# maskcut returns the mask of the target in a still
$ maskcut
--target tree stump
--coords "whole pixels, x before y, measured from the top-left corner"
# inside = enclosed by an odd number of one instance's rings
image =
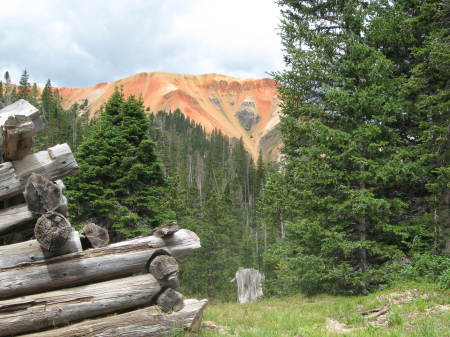
[[[179,270],[179,266],[177,261],[174,257],[166,255],[159,255],[151,261],[149,270],[153,275],[163,286],[173,288],[178,288],[179,284],[179,278],[178,280]]]
[[[263,296],[262,286],[262,282],[264,279],[264,275],[255,269],[249,268],[250,269],[239,268],[233,280],[237,282],[238,294],[238,299],[240,303],[255,302],[259,298]]]
[[[52,252],[58,251],[62,247],[63,247],[73,229],[70,225],[69,221],[61,214],[56,212],[48,212],[40,217],[37,221],[35,227],[35,231],[36,240],[38,241],[42,248]]]
[[[85,245],[86,248],[95,248],[104,247],[108,245],[109,241],[109,236],[108,231],[104,228],[97,225],[93,223],[88,223],[82,228],[81,234],[85,239],[86,244]]]
[[[156,304],[161,307],[162,311],[166,313],[170,313],[175,312],[182,310],[184,306],[183,303],[183,295],[179,292],[171,288],[167,288],[161,293],[157,299],[157,300]]]

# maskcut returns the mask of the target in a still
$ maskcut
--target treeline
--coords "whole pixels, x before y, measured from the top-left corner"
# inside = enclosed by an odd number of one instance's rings
[[[25,99],[38,109],[45,124],[44,130],[35,136],[35,150],[37,151],[45,149],[56,144],[66,142],[71,146],[72,150],[76,150],[81,141],[88,122],[89,108],[87,98],[81,103],[76,103],[67,109],[63,109],[62,99],[57,88],[53,88],[50,78],[42,89],[38,87],[36,83],[30,84],[28,70],[24,70],[20,78],[18,85],[14,84],[8,71],[6,71],[0,83],[0,108],[10,104],[20,99]]]
[[[257,201],[262,190],[266,173],[268,168],[263,163],[261,154],[256,164],[245,149],[242,140],[232,139],[215,130],[210,134],[205,132],[202,126],[187,118],[178,110],[172,113],[159,112],[150,116],[152,123],[152,134],[165,169],[165,173],[169,180],[172,208],[176,214],[177,220],[182,226],[193,230],[201,237],[202,247],[183,267],[183,283],[186,291],[211,298],[234,299],[236,295],[234,284],[230,282],[239,267],[257,267],[261,265],[263,249],[263,233],[257,210]]]

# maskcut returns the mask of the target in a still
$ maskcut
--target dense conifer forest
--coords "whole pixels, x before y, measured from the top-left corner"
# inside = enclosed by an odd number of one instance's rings
[[[256,267],[266,274],[265,292],[271,296],[295,293],[365,294],[398,281],[423,279],[434,280],[444,289],[450,286],[449,234],[450,230],[450,52],[450,8],[442,1],[305,1],[279,0],[282,10],[281,30],[287,70],[275,74],[283,104],[280,128],[283,139],[282,160],[278,163],[263,162],[262,156],[254,160],[244,148],[242,140],[229,138],[217,131],[207,134],[203,128],[183,115],[182,111],[145,113],[143,102],[137,97],[124,97],[120,87],[92,120],[88,120],[88,100],[63,110],[60,96],[49,80],[41,92],[28,82],[28,73],[24,70],[18,86],[12,85],[8,71],[0,83],[0,105],[6,105],[23,97],[40,109],[47,125],[34,146],[39,149],[63,142],[70,143],[83,173],[67,180],[72,222],[77,226],[90,219],[108,228],[114,240],[148,233],[158,225],[176,220],[182,227],[194,230],[202,239],[202,247],[183,267],[183,286],[189,294],[230,300],[235,298],[235,286],[230,282],[238,267]]]

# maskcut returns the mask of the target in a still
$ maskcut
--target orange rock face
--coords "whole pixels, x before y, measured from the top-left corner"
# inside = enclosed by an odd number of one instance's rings
[[[123,86],[124,95],[142,95],[144,105],[154,112],[161,110],[172,111],[178,108],[187,116],[203,126],[207,132],[217,129],[231,138],[242,138],[247,149],[256,159],[261,148],[266,159],[276,160],[280,143],[279,134],[275,127],[279,122],[279,101],[275,82],[270,79],[246,79],[242,80],[232,77],[216,74],[198,75],[200,76],[163,73],[140,73],[133,76],[110,83],[102,83],[92,87],[84,88],[59,88],[66,107],[88,98],[90,108],[93,113],[108,99],[116,86]]]

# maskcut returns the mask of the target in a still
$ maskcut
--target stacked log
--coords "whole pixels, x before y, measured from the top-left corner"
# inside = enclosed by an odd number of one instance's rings
[[[38,111],[27,102],[22,100],[0,110],[0,199],[7,206],[0,210],[0,235],[27,228],[34,227],[35,239],[0,247],[0,336],[13,336],[33,333],[28,336],[161,336],[171,332],[187,328],[194,330],[199,328],[206,300],[184,300],[183,295],[176,290],[179,285],[179,263],[195,249],[200,248],[200,241],[196,234],[173,223],[157,230],[153,235],[110,244],[107,230],[93,223],[89,223],[79,232],[74,229],[67,218],[67,199],[63,196],[64,186],[60,179],[77,172],[78,166],[67,144],[57,145],[45,151],[30,154],[32,135],[43,128]]]

